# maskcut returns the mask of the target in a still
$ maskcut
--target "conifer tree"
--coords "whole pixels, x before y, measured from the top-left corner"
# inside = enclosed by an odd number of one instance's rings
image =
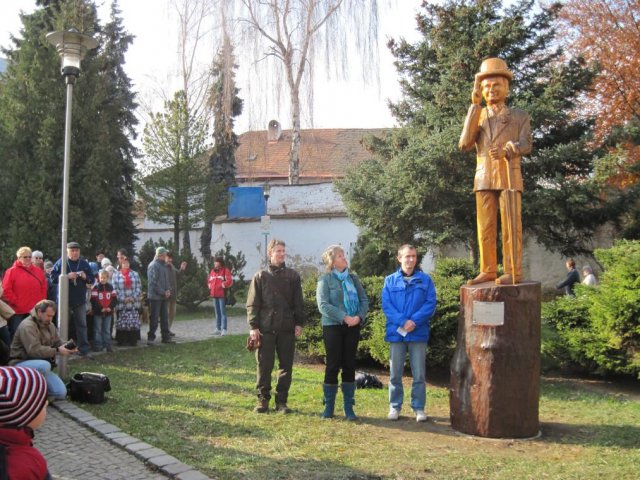
[[[21,38],[13,38],[13,47],[3,52],[9,59],[8,71],[0,80],[0,144],[4,147],[1,158],[3,206],[0,221],[7,225],[6,234],[0,238],[0,249],[4,258],[12,257],[16,247],[24,244],[43,250],[48,257],[56,258],[60,250],[62,173],[64,147],[65,97],[64,80],[60,74],[60,60],[54,48],[45,41],[45,34],[54,30],[74,28],[99,40],[99,49],[90,52],[83,61],[81,75],[74,89],[72,131],[68,237],[82,244],[85,253],[97,248],[114,249],[121,247],[131,248],[135,237],[132,208],[133,200],[132,171],[136,152],[130,141],[136,121],[133,112],[136,106],[129,79],[122,69],[124,55],[133,38],[124,31],[116,1],[112,6],[111,19],[104,29],[97,20],[95,5],[87,1],[61,1],[38,1],[40,7],[31,14],[22,16]]]
[[[207,175],[209,180],[207,186],[204,225],[200,240],[201,246],[201,252],[206,264],[210,264],[211,254],[211,235],[212,221],[215,216],[225,212],[228,202],[228,187],[235,185],[235,154],[238,144],[237,135],[233,132],[234,118],[242,113],[243,102],[238,96],[238,90],[235,83],[235,58],[229,37],[225,34],[222,47],[213,66],[213,75],[215,79],[210,96],[210,104],[213,112],[214,128],[213,136],[214,144],[209,157]]]
[[[145,212],[148,218],[159,223],[167,223],[173,226],[173,239],[176,250],[188,256],[191,250],[188,242],[184,242],[180,250],[180,233],[189,232],[197,224],[203,220],[205,189],[207,181],[206,173],[205,154],[209,147],[205,119],[194,115],[187,103],[185,92],[181,90],[176,92],[173,98],[165,103],[163,112],[152,113],[144,130],[143,141],[145,160],[139,173],[138,192],[144,203]]]
[[[533,155],[523,159],[523,228],[546,247],[568,254],[588,252],[588,242],[597,226],[615,215],[615,208],[600,197],[598,185],[590,180],[594,158],[598,153],[587,146],[592,124],[571,114],[578,99],[590,84],[593,74],[578,60],[563,61],[560,50],[554,47],[559,4],[535,9],[533,0],[520,0],[505,9],[499,0],[476,1],[450,0],[440,6],[425,2],[416,22],[423,38],[414,45],[400,39],[389,42],[401,80],[403,100],[390,106],[401,127],[384,138],[371,139],[368,144],[376,157],[351,171],[338,186],[352,218],[382,246],[412,241],[424,247],[463,244],[477,254],[475,203],[472,188],[476,164],[475,153],[458,152],[457,145],[476,73],[483,59],[495,56],[503,58],[515,74],[507,103],[530,113],[534,131]]]

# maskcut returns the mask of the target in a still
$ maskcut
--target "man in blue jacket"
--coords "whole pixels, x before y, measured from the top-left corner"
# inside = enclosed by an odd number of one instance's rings
[[[390,343],[390,371],[389,392],[390,410],[388,416],[388,420],[398,420],[403,402],[403,388],[402,379],[406,355],[408,351],[413,381],[411,392],[411,406],[416,416],[416,421],[423,422],[428,419],[425,413],[426,395],[426,351],[430,330],[430,319],[434,314],[436,306],[436,292],[432,279],[417,266],[417,251],[412,245],[406,244],[399,248],[397,257],[400,267],[396,272],[386,277],[382,291],[382,308],[387,320],[385,340]]]
[[[87,322],[87,285],[92,285],[94,281],[93,273],[88,262],[80,256],[80,244],[77,242],[69,242],[67,245],[67,270],[69,285],[68,293],[69,313],[74,322],[69,324],[74,326],[77,346],[81,356],[85,358],[92,358],[90,351],[91,347],[88,339]],[[51,276],[53,283],[57,285],[59,282],[59,277],[62,270],[62,260],[61,258],[56,261],[51,272]]]

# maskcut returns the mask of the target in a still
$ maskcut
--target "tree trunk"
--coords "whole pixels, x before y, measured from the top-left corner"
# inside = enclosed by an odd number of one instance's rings
[[[184,218],[183,227],[183,241],[182,254],[187,256],[191,254],[190,241],[190,235],[191,221],[190,223],[188,212],[185,212],[183,216]]]
[[[200,236],[200,251],[206,265],[211,265],[211,256],[212,222],[209,218],[205,218],[203,226],[203,230]]]
[[[174,215],[173,230],[173,239],[174,247],[176,254],[179,252],[180,238],[180,220],[178,215]]]
[[[497,285],[488,282],[483,284],[461,287],[461,304],[456,351],[451,363],[450,404],[451,425],[454,429],[468,434],[494,438],[522,438],[536,436],[539,431],[539,401],[541,313],[541,287],[539,282],[526,282],[515,285]]]
[[[298,88],[292,88],[291,97],[292,125],[292,140],[290,154],[289,177],[289,185],[298,185],[300,174],[299,170],[300,150],[301,137],[300,114],[300,102],[298,94]]]

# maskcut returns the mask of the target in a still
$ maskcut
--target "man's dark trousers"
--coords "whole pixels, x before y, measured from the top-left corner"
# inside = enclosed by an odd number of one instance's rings
[[[150,325],[147,337],[149,341],[154,341],[156,337],[156,332],[158,325],[158,319],[160,322],[162,341],[169,341],[171,337],[170,336],[168,321],[168,300],[163,299],[161,300],[149,300],[150,308]]]
[[[286,404],[288,399],[288,394],[292,379],[292,371],[295,348],[295,335],[293,331],[291,332],[263,332],[260,347],[256,352],[257,368],[257,393],[259,398],[268,401],[271,397],[270,393],[271,389],[272,373],[276,355],[278,356],[279,368],[275,393],[276,404]]]

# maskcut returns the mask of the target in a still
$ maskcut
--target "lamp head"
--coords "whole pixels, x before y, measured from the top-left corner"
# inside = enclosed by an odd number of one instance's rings
[[[75,29],[71,29],[66,31],[58,31],[47,33],[46,38],[49,43],[55,46],[57,51],[61,58],[62,63],[61,68],[61,72],[63,76],[71,76],[78,77],[80,73],[80,63],[88,51],[97,47],[99,43],[94,38],[80,33]]]
[[[267,202],[270,196],[270,185],[268,179],[263,186],[263,195],[265,199]]]

